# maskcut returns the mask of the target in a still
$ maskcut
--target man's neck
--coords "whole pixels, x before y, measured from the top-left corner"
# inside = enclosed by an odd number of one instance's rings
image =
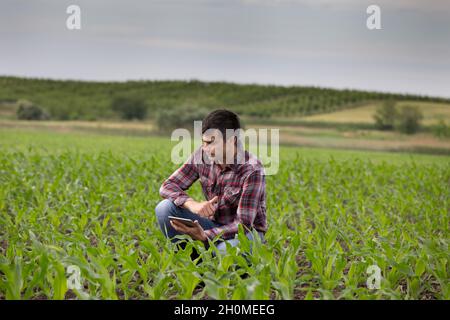
[[[220,168],[222,171],[226,169],[226,167],[231,166],[232,164],[220,163],[216,163]],[[233,164],[234,164],[236,160],[237,151],[235,149],[234,151],[233,160]]]

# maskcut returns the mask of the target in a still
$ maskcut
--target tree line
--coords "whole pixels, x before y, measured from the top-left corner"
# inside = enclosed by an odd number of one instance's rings
[[[340,90],[318,87],[241,84],[222,82],[203,82],[195,80],[185,81],[138,81],[116,82],[98,82],[63,80],[38,79],[14,77],[0,77],[0,103],[5,102],[15,105],[18,117],[25,119],[84,120],[122,119],[128,120],[159,119],[196,110],[198,116],[215,108],[225,107],[245,116],[260,118],[302,116],[327,112],[354,107],[370,101],[384,101],[401,100],[450,102],[449,99],[415,95],[394,94],[357,90]]]

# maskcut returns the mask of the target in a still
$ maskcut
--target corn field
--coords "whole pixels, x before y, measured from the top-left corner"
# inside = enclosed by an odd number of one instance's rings
[[[216,247],[205,248],[198,242],[190,241],[184,249],[179,249],[162,235],[157,224],[154,209],[160,199],[158,191],[162,182],[177,166],[170,163],[170,141],[156,138],[99,137],[85,135],[4,131],[0,134],[0,299],[450,299],[448,268],[450,165],[447,157],[433,157],[432,161],[415,161],[398,154],[395,162],[380,160],[368,153],[359,153],[358,157],[334,157],[329,153],[297,148],[282,148],[279,174],[267,177],[267,211],[269,228],[265,243],[255,242],[249,255],[250,244],[242,233],[238,235],[241,241],[239,248],[229,248],[226,255],[214,254]],[[381,277],[378,288],[368,288],[368,268],[375,265],[379,269]],[[78,269],[81,287],[71,288],[69,270],[74,266]],[[201,188],[196,184],[189,195],[202,200]],[[195,248],[201,256],[193,261],[190,255]]]

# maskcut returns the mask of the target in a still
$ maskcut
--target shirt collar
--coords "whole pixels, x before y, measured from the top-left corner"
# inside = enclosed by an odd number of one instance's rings
[[[243,164],[238,163],[238,161],[235,157],[233,164],[226,164],[225,168],[222,170],[225,171],[228,169],[232,170],[233,172],[237,173],[242,165]],[[202,157],[204,164],[205,162],[206,164],[205,159],[206,155],[204,153],[202,149]],[[214,165],[217,165],[215,162]],[[211,164],[209,163],[207,163],[207,164]]]

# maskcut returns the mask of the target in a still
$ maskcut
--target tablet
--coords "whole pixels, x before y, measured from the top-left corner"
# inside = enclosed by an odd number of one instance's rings
[[[169,216],[167,217],[171,220],[176,220],[181,222],[187,226],[191,227],[195,227],[196,225],[194,221],[190,219],[182,218],[173,216]]]

